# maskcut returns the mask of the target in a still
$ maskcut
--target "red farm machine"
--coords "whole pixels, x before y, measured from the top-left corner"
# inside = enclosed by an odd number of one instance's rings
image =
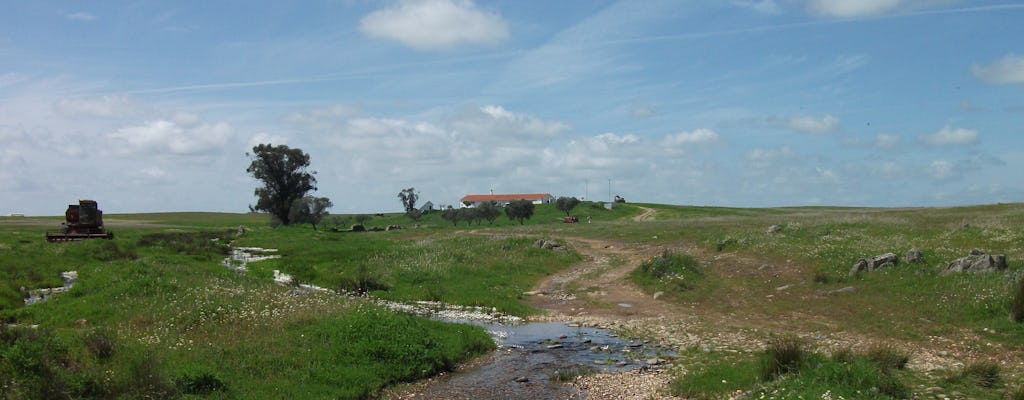
[[[79,200],[79,204],[70,204],[65,214],[66,220],[62,224],[59,232],[46,232],[46,241],[53,242],[72,241],[97,238],[108,239],[113,239],[113,233],[105,231],[103,224],[102,211],[98,209],[98,202],[91,200]]]

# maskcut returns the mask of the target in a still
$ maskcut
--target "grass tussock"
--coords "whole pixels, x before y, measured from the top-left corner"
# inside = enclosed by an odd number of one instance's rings
[[[653,291],[663,291],[671,295],[693,290],[706,280],[706,275],[698,260],[690,255],[666,250],[660,255],[643,261],[640,266],[631,273],[631,279],[639,285]]]
[[[768,343],[763,361],[761,373],[762,379],[767,380],[771,380],[783,374],[799,371],[806,355],[806,342],[801,338],[794,336],[781,336],[771,339]]]
[[[1012,322],[1017,323],[1024,322],[1024,278],[1018,278],[1011,284],[1010,295],[1011,298],[1010,303],[1010,318]]]
[[[836,350],[830,358],[810,350],[802,339],[791,336],[780,336],[770,340],[763,354],[755,358],[745,358],[735,359],[714,354],[699,354],[700,359],[721,357],[671,382],[669,387],[672,395],[698,399],[710,399],[725,398],[737,391],[749,391],[748,398],[861,399],[898,399],[909,398],[911,394],[909,387],[902,382],[896,369],[887,360],[884,364],[877,361],[879,350],[873,348],[861,353],[848,349]]]
[[[947,379],[951,383],[964,383],[973,385],[982,388],[991,388],[995,387],[1001,383],[1001,367],[997,362],[989,360],[981,360],[969,363],[961,370]]]

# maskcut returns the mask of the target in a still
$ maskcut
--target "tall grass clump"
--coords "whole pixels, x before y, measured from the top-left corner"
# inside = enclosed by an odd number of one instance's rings
[[[662,290],[675,291],[685,291],[693,289],[703,280],[705,274],[697,259],[687,254],[676,253],[666,250],[660,255],[643,261],[639,267],[633,271],[632,276],[633,281],[641,286]]]
[[[1024,400],[1024,383],[1012,389],[1008,392],[1008,396],[1009,400]]]
[[[875,362],[883,372],[887,373],[892,370],[903,370],[909,361],[909,356],[903,353],[891,345],[875,345],[866,352],[865,357],[869,360]]]
[[[1010,318],[1013,322],[1018,323],[1024,322],[1024,278],[1017,278],[1011,286]]]
[[[973,362],[967,365],[957,374],[948,379],[953,382],[962,382],[971,383],[982,388],[994,388],[1001,380],[1001,368],[999,364],[994,361],[988,360],[982,360]]]
[[[793,336],[780,336],[770,340],[767,347],[762,364],[761,375],[764,380],[771,380],[783,374],[799,371],[804,360],[806,351],[805,346],[805,342],[800,338]]]

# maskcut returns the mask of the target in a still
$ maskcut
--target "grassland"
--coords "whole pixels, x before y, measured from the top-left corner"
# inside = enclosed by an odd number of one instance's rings
[[[107,216],[116,240],[53,244],[42,241],[42,230],[55,228],[60,219],[0,219],[0,318],[9,325],[0,334],[4,398],[49,398],[57,392],[42,391],[44,381],[78,397],[309,398],[364,398],[389,384],[426,377],[491,348],[490,342],[480,329],[430,321],[381,310],[357,300],[322,294],[301,294],[268,282],[275,268],[318,286],[400,301],[425,300],[490,307],[521,316],[537,312],[519,298],[543,278],[583,259],[574,250],[564,254],[532,247],[537,238],[582,238],[668,250],[663,261],[652,259],[645,270],[639,262],[632,281],[695,313],[668,318],[706,318],[714,329],[764,333],[758,340],[789,331],[808,337],[856,337],[862,345],[851,359],[835,359],[835,348],[811,348],[808,358],[822,376],[805,373],[768,381],[760,379],[758,354],[679,349],[688,373],[671,384],[676,393],[701,398],[724,398],[738,390],[779,398],[789,397],[893,398],[901,395],[856,396],[864,383],[837,381],[836,376],[871,376],[880,370],[860,355],[877,342],[894,342],[909,355],[911,366],[942,366],[940,371],[896,370],[886,371],[912,394],[937,386],[942,394],[994,399],[1012,395],[1021,382],[1024,326],[1009,319],[1014,280],[1024,272],[1024,204],[1006,204],[950,208],[881,209],[822,207],[755,209],[625,204],[612,211],[582,203],[573,213],[594,223],[561,224],[561,213],[546,205],[524,226],[506,219],[454,226],[433,213],[414,223],[397,213],[371,218],[367,227],[403,226],[407,229],[359,234],[312,230],[309,226],[269,228],[265,216],[245,214],[173,213]],[[942,274],[945,263],[974,249],[1007,255],[1009,271],[984,274]],[[229,239],[237,245],[277,248],[283,258],[250,264],[250,273],[239,275],[219,265]],[[888,252],[901,255],[912,247],[924,252],[925,262],[852,276],[847,273],[855,260]],[[39,305],[21,306],[22,290],[60,285],[59,271],[79,270],[80,282],[69,292]],[[983,388],[964,370],[992,361],[1000,376],[997,384]],[[656,211],[648,221],[632,221],[647,208]],[[949,366],[922,356],[945,353]],[[238,226],[246,226],[246,234],[234,238]],[[766,233],[770,225],[781,225],[780,232]]]

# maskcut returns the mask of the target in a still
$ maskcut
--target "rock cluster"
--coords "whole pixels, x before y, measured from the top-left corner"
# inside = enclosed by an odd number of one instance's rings
[[[774,224],[776,225],[771,225],[766,231],[767,234],[770,234],[779,232],[783,229],[781,225]]]
[[[534,247],[565,253],[568,253],[568,248],[554,241],[549,240],[540,239],[534,242]]]
[[[998,255],[994,255],[988,254],[977,249],[973,249],[967,256],[949,262],[946,267],[945,272],[984,272],[996,270],[1007,270],[1006,256],[1002,254]]]
[[[867,259],[867,258],[858,260],[850,270],[849,275],[853,276],[859,273],[864,272],[873,271],[879,269],[896,266],[899,262],[898,258],[895,254],[890,252]]]
[[[915,247],[907,251],[904,257],[904,261],[908,263],[913,264],[919,263],[924,261],[923,255],[921,251]]]

